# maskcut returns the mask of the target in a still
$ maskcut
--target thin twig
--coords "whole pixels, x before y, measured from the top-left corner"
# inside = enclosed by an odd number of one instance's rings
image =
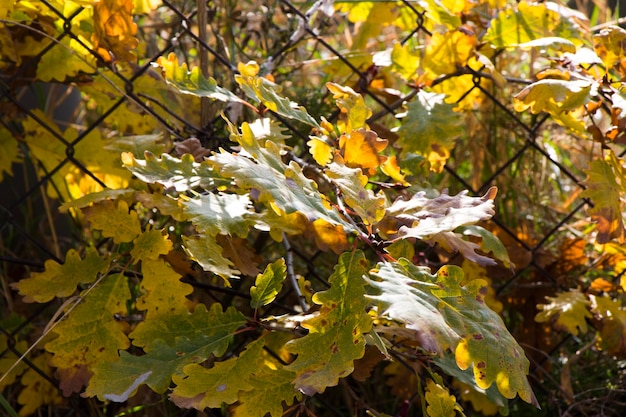
[[[301,307],[303,312],[309,311],[309,307],[305,297],[302,293],[298,284],[295,274],[293,266],[293,253],[288,239],[286,233],[283,232],[282,237],[284,247],[286,252],[285,257],[285,261],[287,270],[287,274],[293,288],[297,295],[299,303]]]

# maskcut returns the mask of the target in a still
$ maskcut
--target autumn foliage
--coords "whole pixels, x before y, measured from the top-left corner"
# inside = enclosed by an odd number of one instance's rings
[[[457,1],[268,3],[261,14],[252,3],[211,2],[188,14],[188,3],[131,0],[7,1],[0,5],[2,90],[1,104],[9,116],[0,118],[0,181],[11,184],[26,165],[32,168],[47,215],[71,219],[71,240],[59,239],[53,224],[43,265],[1,269],[4,295],[0,340],[0,385],[3,410],[26,417],[49,406],[55,415],[87,403],[96,415],[116,415],[130,409],[150,415],[153,402],[165,413],[191,409],[233,416],[340,415],[536,415],[540,406],[555,414],[581,406],[576,398],[593,384],[612,386],[626,380],[618,365],[626,354],[626,314],[622,307],[626,288],[623,209],[626,181],[623,152],[626,111],[626,30],[608,25],[592,29],[586,15],[554,2]],[[71,120],[60,124],[50,100],[29,110],[18,97],[32,83],[57,86],[78,97]],[[589,358],[601,365],[595,380],[576,382]],[[210,16],[211,35],[198,26],[198,9]],[[53,306],[23,327],[40,304]],[[321,50],[320,44],[339,49],[341,60]],[[557,388],[544,389],[542,379],[556,380]],[[526,149],[539,155],[527,162]],[[185,37],[173,29],[181,21]]]

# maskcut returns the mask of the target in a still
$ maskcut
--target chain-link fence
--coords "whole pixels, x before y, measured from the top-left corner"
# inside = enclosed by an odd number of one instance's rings
[[[62,263],[62,254],[82,239],[69,216],[58,212],[58,203],[48,198],[45,190],[63,187],[56,174],[68,167],[106,188],[103,178],[75,155],[83,140],[95,131],[121,125],[126,111],[175,141],[194,136],[208,149],[228,148],[229,142],[220,110],[235,114],[241,110],[234,107],[219,108],[217,104],[202,100],[198,109],[182,108],[162,87],[146,88],[146,83],[163,84],[151,63],[172,52],[189,65],[200,65],[203,72],[216,78],[220,84],[233,89],[237,60],[257,60],[268,73],[277,68],[276,81],[289,82],[299,101],[312,113],[332,120],[338,116],[316,82],[324,78],[315,71],[334,71],[337,83],[349,85],[365,97],[374,110],[368,124],[394,124],[405,102],[415,96],[417,88],[402,94],[385,96],[373,83],[385,70],[370,59],[372,54],[343,53],[334,30],[347,18],[340,12],[330,17],[312,9],[312,4],[283,0],[258,4],[219,2],[163,1],[153,3],[152,11],[139,18],[138,35],[144,58],[129,71],[118,71],[114,57],[106,63],[98,52],[91,50],[80,34],[80,8],[69,14],[55,2],[41,1],[41,6],[62,20],[62,31],[36,54],[3,72],[0,77],[0,125],[19,141],[24,158],[18,172],[1,184],[0,259],[2,263],[5,311],[29,312],[27,320],[5,321],[12,325],[0,328],[8,341],[0,360],[16,361],[25,353],[14,337],[32,324],[41,328],[59,306],[50,302],[36,310],[19,305],[6,286],[27,276],[30,271],[41,271],[47,259]],[[507,322],[531,359],[531,383],[544,404],[564,414],[569,393],[563,393],[563,380],[555,380],[554,368],[564,367],[560,352],[578,350],[582,341],[570,336],[555,340],[554,335],[545,334],[546,327],[533,325],[536,305],[545,302],[545,296],[573,286],[568,276],[582,272],[567,264],[568,245],[577,246],[573,225],[583,219],[590,201],[580,197],[585,176],[575,162],[576,157],[564,158],[560,150],[577,146],[547,115],[526,116],[514,111],[508,94],[495,86],[489,73],[464,67],[455,76],[471,76],[470,88],[458,95],[457,103],[478,94],[484,100],[468,128],[479,133],[457,145],[437,183],[456,191],[467,189],[474,195],[482,195],[492,185],[499,187],[498,210],[489,227],[506,245],[516,266],[514,271],[494,269],[491,273],[498,299],[504,303]],[[78,72],[67,83],[36,82],[35,69],[38,64],[70,43],[82,45],[98,64],[98,70]],[[27,117],[36,125],[31,129],[45,133],[46,138],[64,149],[64,159],[44,164],[28,157],[33,148],[22,140],[26,133],[12,119]],[[415,22],[410,31],[375,34],[403,44],[413,39],[433,36],[425,24],[424,9],[414,1],[387,2],[389,8],[401,8],[403,19]],[[85,113],[81,86],[101,77],[112,87],[98,113]],[[309,253],[293,247],[293,252],[312,281],[325,282],[317,260],[323,253]],[[217,299],[247,296],[236,288],[220,288],[204,285],[202,289]],[[279,119],[303,145],[308,139],[308,131]],[[10,27],[13,35],[22,30],[40,38],[48,35],[35,25],[24,27],[16,25]],[[22,362],[57,387],[58,383],[26,358]],[[521,89],[528,81],[510,79],[508,92]],[[486,123],[487,116],[498,125],[472,129],[471,125]],[[607,397],[610,392],[604,387],[587,398]],[[601,415],[618,415],[619,411],[610,407]],[[70,140],[64,132],[72,127],[77,132]]]

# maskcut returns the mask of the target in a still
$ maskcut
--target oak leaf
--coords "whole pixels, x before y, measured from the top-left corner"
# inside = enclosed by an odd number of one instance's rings
[[[534,404],[538,404],[526,377],[530,365],[522,349],[508,331],[501,318],[485,304],[484,297],[487,291],[486,283],[479,279],[471,281],[462,288],[459,284],[463,278],[463,270],[454,266],[447,266],[440,269],[436,275],[431,275],[428,268],[415,266],[404,258],[395,263],[385,262],[379,263],[371,273],[377,280],[364,278],[379,294],[367,296],[379,303],[379,315],[403,323],[406,328],[414,331],[413,336],[425,350],[443,356],[450,351],[454,352],[457,366],[462,370],[472,367],[476,384],[485,390],[495,382],[498,389],[506,398],[513,398],[517,393],[524,401]]]
[[[215,236],[205,235],[197,235],[188,237],[183,236],[183,248],[190,258],[198,263],[205,271],[209,271],[223,278],[225,285],[230,286],[228,279],[235,277],[241,272],[232,268],[234,265],[232,261],[224,257],[223,251],[223,247],[218,244]]]
[[[408,104],[406,112],[398,115],[403,121],[398,131],[399,139],[395,146],[401,147],[404,153],[414,152],[422,155],[428,159],[431,164],[431,170],[440,173],[455,143],[455,139],[463,133],[463,116],[453,110],[454,106],[445,102],[445,95],[428,92],[421,90],[413,101]]]
[[[598,231],[596,238],[597,243],[606,243],[614,239],[619,243],[623,243],[626,238],[626,229],[624,225],[621,206],[621,197],[626,185],[626,172],[621,163],[611,151],[607,151],[608,153],[604,160],[598,159],[591,162],[590,167],[586,172],[588,176],[586,183],[587,188],[581,193],[582,197],[590,198],[594,205],[589,211]]]
[[[315,119],[309,115],[304,107],[298,105],[287,98],[281,96],[281,87],[275,84],[266,78],[257,76],[258,66],[254,61],[247,64],[240,63],[238,67],[240,74],[235,76],[235,80],[239,85],[245,94],[250,98],[282,116],[293,119],[313,127],[320,127]]]
[[[167,58],[159,57],[154,65],[160,69],[162,75],[166,82],[174,87],[180,92],[200,97],[206,97],[224,102],[236,102],[240,103],[244,101],[227,89],[218,86],[216,80],[211,77],[206,77],[202,75],[199,67],[195,67],[190,71],[185,63],[179,65],[177,56],[173,53],[170,53]]]
[[[268,265],[262,274],[260,274],[256,277],[255,284],[250,290],[251,299],[250,306],[256,309],[271,303],[276,297],[282,288],[282,284],[286,276],[286,265],[284,259],[282,258]]]
[[[360,128],[341,135],[339,139],[339,145],[341,153],[341,159],[346,166],[353,168],[362,168],[370,173],[386,161],[386,156],[380,154],[387,146],[388,141],[385,139],[380,139],[374,131],[364,129]]]
[[[365,346],[363,334],[369,332],[372,324],[371,319],[366,312],[367,302],[365,295],[363,276],[367,271],[367,262],[361,250],[341,255],[333,273],[329,279],[330,289],[314,294],[313,301],[321,306],[319,313],[313,317],[302,322],[302,326],[309,330],[308,334],[301,338],[288,342],[286,347],[289,352],[299,355],[286,369],[296,373],[295,384],[297,389],[308,395],[323,392],[327,387],[336,385],[339,379],[347,376],[354,370],[354,361],[363,357]]]
[[[45,303],[56,297],[67,297],[73,294],[79,284],[89,284],[95,281],[100,273],[104,273],[108,268],[110,263],[108,259],[101,257],[95,248],[89,247],[86,251],[85,256],[82,260],[79,254],[73,248],[67,252],[65,262],[60,264],[53,260],[47,260],[44,265],[46,271],[39,273],[32,273],[31,276],[11,285],[15,289],[24,297],[24,302],[32,302]]]
[[[0,183],[2,182],[5,174],[12,175],[13,171],[12,164],[20,162],[22,157],[19,151],[19,143],[6,128],[2,127],[0,130]]]
[[[543,310],[536,315],[535,321],[540,322],[547,322],[555,318],[554,326],[558,329],[565,330],[577,337],[579,331],[584,334],[588,329],[586,320],[592,317],[589,309],[590,303],[586,296],[580,292],[575,290],[571,290],[568,292],[559,293],[556,297],[545,297],[550,304],[539,304],[537,309]]]
[[[104,60],[108,62],[113,61],[135,61],[134,49],[138,46],[139,42],[135,35],[137,31],[137,25],[134,23],[132,13],[134,6],[133,0],[100,0],[94,4],[93,21],[93,26],[94,32],[92,37],[93,47]]]
[[[195,198],[182,202],[184,209],[190,221],[195,225],[198,232],[214,236],[218,234],[229,235],[236,235],[245,238],[252,224],[250,219],[254,214],[249,196],[245,195],[218,193],[206,193]]]
[[[128,204],[123,200],[119,200],[116,206],[114,201],[106,200],[84,210],[87,219],[91,222],[92,229],[101,230],[104,237],[112,237],[115,244],[131,242],[141,234],[141,225],[140,225],[137,212],[133,210],[129,210]]]
[[[206,408],[219,408],[223,403],[231,404],[237,401],[240,391],[251,391],[254,387],[250,381],[251,375],[263,366],[262,362],[263,338],[249,344],[244,352],[238,357],[233,357],[221,362],[216,362],[212,368],[206,368],[197,364],[186,365],[183,369],[184,376],[175,375],[172,380],[176,385],[169,397],[174,403],[180,406],[202,410]]]
[[[333,83],[327,83],[326,87],[332,94],[337,106],[341,112],[341,118],[338,127],[342,133],[348,133],[354,130],[363,129],[368,130],[367,120],[372,114],[371,110],[365,103],[363,96],[355,92],[352,88],[343,86]]]
[[[35,370],[38,370],[51,378],[52,371],[48,363],[50,359],[50,354],[44,353],[32,359],[32,367],[27,370],[21,378],[21,382],[24,387],[20,392],[17,398],[18,403],[24,406],[19,411],[19,417],[25,417],[34,413],[44,405],[58,406],[63,404],[63,399],[59,394],[58,389],[46,378]]]
[[[426,385],[425,394],[425,398],[427,403],[426,410],[428,417],[456,417],[458,412],[463,416],[462,408],[457,404],[456,399],[442,383],[437,383],[432,380],[428,380]]]
[[[231,307],[223,313],[220,304],[214,304],[208,313],[204,305],[198,304],[193,312],[174,315],[166,315],[160,320],[152,320],[139,332],[139,328],[132,333],[133,344],[143,347],[146,354],[141,356],[135,356],[126,351],[121,351],[117,361],[100,362],[92,368],[94,374],[85,392],[86,396],[97,396],[102,400],[121,402],[125,401],[134,394],[139,386],[146,384],[156,392],[161,393],[167,389],[173,376],[184,376],[183,369],[186,365],[193,363],[202,363],[212,355],[218,357],[224,354],[237,328],[245,323],[245,317]]]
[[[182,277],[177,273],[164,261],[160,259],[142,260],[142,279],[139,288],[142,294],[136,301],[136,306],[138,310],[146,311],[146,319],[149,320],[161,317],[165,315],[183,314],[189,311],[189,301],[186,297],[193,292],[193,287],[186,283],[180,281]],[[145,326],[145,323],[139,326]]]
[[[116,360],[119,349],[126,349],[130,346],[130,342],[124,331],[124,326],[113,318],[117,315],[125,315],[127,311],[126,302],[131,298],[127,279],[121,274],[114,274],[106,277],[94,287],[86,291],[83,301],[70,311],[65,319],[57,324],[53,331],[58,337],[45,345],[46,350],[54,354],[49,364],[61,369],[71,369],[84,366],[91,367],[99,363]]]
[[[166,235],[163,234],[164,230],[152,229],[148,229],[139,235],[133,242],[133,248],[131,251],[132,258],[137,261],[145,261],[157,259],[160,256],[169,253],[173,247],[173,244]]]

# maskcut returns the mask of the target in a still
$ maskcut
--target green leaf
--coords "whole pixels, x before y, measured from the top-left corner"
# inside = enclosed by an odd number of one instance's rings
[[[142,336],[149,340],[141,340],[137,343],[138,335],[132,334],[137,337],[133,342],[140,345],[149,344],[144,348],[146,355],[135,356],[125,351],[120,352],[119,361],[100,362],[93,369],[94,374],[85,392],[86,396],[96,396],[100,399],[121,402],[132,396],[140,385],[146,384],[157,393],[162,393],[167,389],[173,376],[184,376],[183,369],[186,365],[193,363],[202,363],[212,355],[218,357],[224,354],[236,330],[245,320],[241,314],[230,309],[222,313],[220,304],[214,304],[207,316],[205,306],[200,304],[196,308],[200,313],[186,314],[194,318],[174,316],[170,319],[152,320],[149,330],[144,328]],[[165,330],[173,333],[163,333],[158,330],[160,325]],[[181,327],[171,327],[180,323]]]
[[[176,405],[188,408],[192,407],[201,410],[220,407],[222,403],[229,404],[236,402],[240,391],[249,391],[254,388],[250,380],[251,375],[264,365],[262,355],[264,343],[262,338],[249,344],[244,352],[238,357],[233,357],[225,361],[217,363],[209,369],[197,364],[186,365],[183,369],[184,377],[174,375],[173,382],[177,385],[169,397]]]
[[[116,314],[126,315],[127,311],[126,303],[131,297],[127,280],[122,274],[115,274],[106,277],[93,288],[88,290],[84,298],[68,315],[65,319],[59,322],[53,330],[58,337],[45,345],[46,350],[54,354],[50,363],[58,368],[69,369],[81,366],[91,367],[98,363],[116,360],[119,349],[126,349],[130,346],[130,342],[124,331],[124,326],[113,318]]]
[[[212,168],[207,162],[197,163],[192,155],[188,154],[183,155],[180,159],[173,157],[167,154],[163,154],[160,159],[148,151],[144,153],[145,160],[136,159],[132,154],[127,152],[122,154],[122,161],[125,167],[141,180],[147,183],[158,183],[162,185],[166,188],[172,188],[178,192],[182,192],[199,187],[207,190],[215,188],[221,185],[228,185]]]
[[[140,323],[129,336],[132,340],[134,346],[140,347],[147,352],[153,350],[152,344],[159,339],[169,346],[176,346],[178,338],[182,337],[193,341],[205,336],[219,335],[225,333],[232,334],[238,328],[246,323],[245,317],[232,307],[223,312],[219,304],[213,304],[208,312],[205,304],[198,304],[191,313],[185,308],[180,308],[170,314],[163,314],[153,320],[152,316]],[[228,344],[228,339],[223,339],[221,345],[217,345],[216,350],[223,352]],[[177,292],[183,293],[179,289]]]
[[[287,98],[280,96],[281,88],[269,80],[265,78],[257,76],[258,70],[258,65],[253,62],[246,64],[240,64],[239,67],[240,74],[235,76],[235,80],[247,96],[257,102],[262,104],[268,109],[277,113],[282,116],[299,121],[310,126],[319,127],[319,125],[315,119],[309,115],[304,107],[298,105]]]
[[[365,188],[369,178],[362,173],[361,168],[350,168],[344,165],[340,165],[336,163],[331,163],[325,171],[326,175],[341,189],[344,200],[365,223],[370,225],[376,223],[381,220],[385,213],[386,198],[382,195],[375,195],[372,191]]]
[[[282,161],[278,146],[272,142],[267,141],[264,148],[258,146],[256,140],[250,139],[245,135],[240,139],[243,147],[254,156],[255,160],[238,154],[233,154],[223,151],[210,158],[215,166],[220,168],[220,173],[225,176],[231,176],[237,185],[243,189],[250,190],[250,194],[254,200],[280,209],[288,215],[295,212],[300,212],[311,222],[317,219],[321,219],[333,225],[339,225],[350,232],[354,228],[338,214],[337,210],[332,208],[325,198],[317,189],[315,182],[305,177],[300,166],[293,161],[289,165],[285,165]]]
[[[482,238],[481,239],[480,247],[483,253],[490,253],[497,259],[501,261],[506,268],[513,266],[511,262],[506,248],[500,239],[488,230],[480,226],[474,225],[469,225],[461,228],[463,235],[468,236],[474,236]]]
[[[74,200],[66,202],[60,206],[59,210],[62,212],[66,212],[70,208],[84,208],[94,203],[98,203],[105,200],[116,200],[130,195],[136,192],[134,189],[107,189],[102,191],[91,193]]]
[[[161,69],[162,75],[168,84],[173,86],[180,92],[200,97],[206,97],[225,102],[244,102],[240,98],[227,89],[218,86],[216,80],[211,77],[203,77],[198,66],[189,71],[186,62],[179,66],[178,59],[174,53],[170,53],[167,58],[159,57],[153,65]]]
[[[407,329],[414,331],[413,336],[424,350],[443,355],[448,351],[454,351],[457,365],[463,370],[472,366],[477,386],[486,389],[495,382],[498,389],[506,398],[513,398],[517,393],[526,402],[538,404],[526,377],[530,362],[525,358],[524,351],[510,334],[499,315],[485,305],[484,299],[487,289],[485,280],[475,279],[462,288],[459,284],[464,275],[460,268],[452,266],[442,267],[436,275],[431,275],[428,268],[415,266],[405,258],[395,263],[382,262],[371,273],[379,280],[365,279],[379,293],[368,297],[379,302],[379,315],[403,323]]]
[[[230,286],[228,279],[236,277],[241,272],[230,267],[234,264],[222,255],[223,248],[219,245],[214,236],[202,235],[189,237],[183,236],[183,247],[192,260],[196,261],[205,271],[209,271],[222,277],[226,285]]]
[[[195,225],[198,232],[214,236],[218,234],[231,235],[237,235],[245,238],[249,230],[253,223],[249,220],[255,213],[251,209],[251,202],[248,194],[244,195],[217,193],[208,193],[182,203],[190,221]]]
[[[288,342],[286,346],[287,350],[299,356],[286,369],[296,372],[295,386],[306,395],[323,392],[327,387],[336,385],[339,379],[348,376],[354,370],[354,360],[363,358],[365,348],[364,335],[370,331],[372,322],[365,310],[368,304],[365,296],[363,276],[367,273],[367,261],[361,250],[340,255],[339,262],[329,280],[331,286],[329,290],[316,293],[313,297],[314,302],[321,305],[319,313],[315,317],[302,321],[302,326],[310,331],[306,336]]]
[[[252,286],[250,290],[251,300],[251,307],[257,309],[273,302],[276,297],[282,288],[282,284],[286,277],[286,265],[284,259],[282,258],[267,266],[264,272],[256,277],[255,286]]]
[[[565,330],[577,337],[579,331],[583,334],[587,332],[588,328],[586,319],[590,319],[593,317],[589,310],[590,303],[584,294],[576,290],[570,290],[570,291],[557,294],[557,297],[545,297],[549,304],[538,304],[537,308],[542,311],[535,316],[535,321],[540,322],[547,322],[555,319],[554,324],[555,329]]]
[[[268,414],[272,417],[281,417],[283,414],[283,402],[288,406],[292,404],[294,399],[298,394],[294,391],[293,381],[296,374],[282,367],[271,368],[267,366],[263,366],[251,375],[250,379],[253,389],[248,391],[243,391],[239,393],[239,405],[233,409],[233,417],[264,417]]]
[[[454,140],[464,132],[464,117],[453,110],[454,106],[445,102],[445,95],[428,92],[421,90],[413,101],[408,104],[406,112],[397,116],[403,118],[402,123],[398,131],[399,137],[397,144],[406,153],[414,152],[423,155],[431,162],[431,169],[437,172],[441,171],[455,144]]]
[[[25,302],[32,302],[45,303],[56,297],[67,297],[73,294],[79,284],[89,284],[95,281],[100,273],[104,273],[109,267],[110,261],[106,258],[101,257],[96,248],[88,247],[85,256],[82,260],[77,251],[71,249],[67,252],[65,261],[62,265],[53,260],[47,260],[44,265],[46,270],[41,273],[32,273],[31,276],[11,285],[15,289],[23,296]]]
[[[115,244],[128,242],[132,241],[141,234],[141,226],[139,222],[138,215],[135,210],[129,210],[128,204],[123,200],[119,200],[117,206],[112,200],[106,200],[85,209],[85,214],[93,229],[101,230],[104,237],[112,237]]]

